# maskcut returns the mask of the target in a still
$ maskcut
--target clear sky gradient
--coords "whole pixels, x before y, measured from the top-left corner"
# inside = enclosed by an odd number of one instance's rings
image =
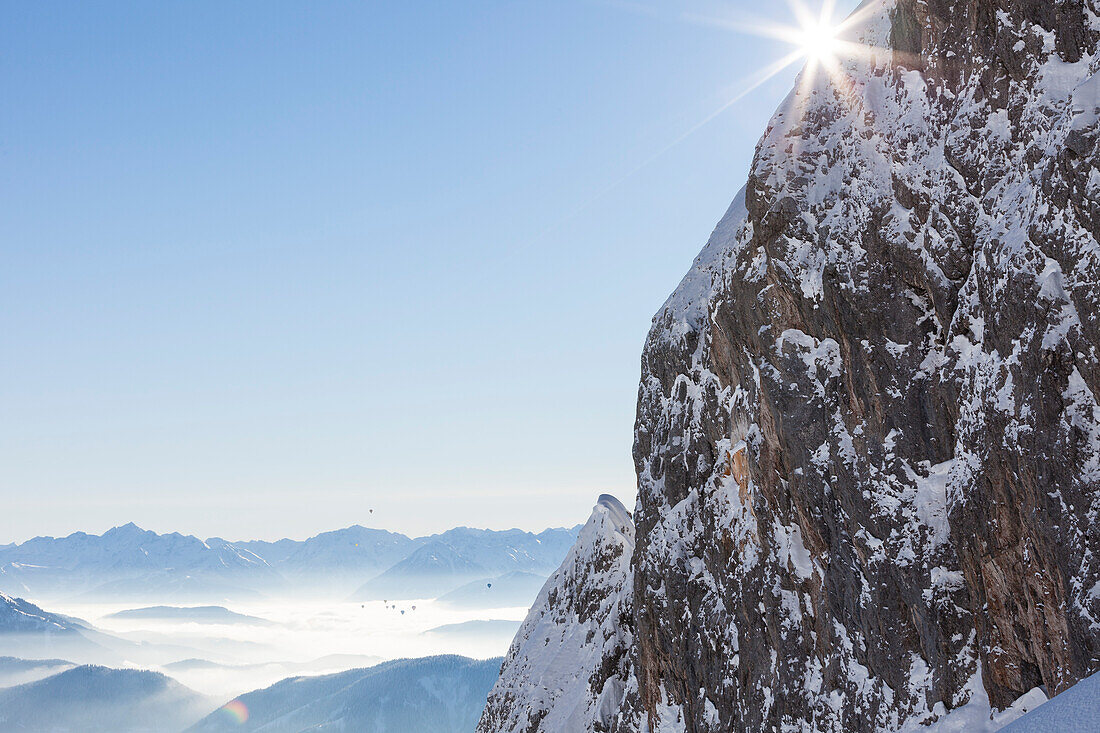
[[[0,543],[135,522],[150,529],[239,538],[301,537],[358,522],[418,535],[457,525],[536,528],[582,522],[601,491],[634,503],[632,440],[640,352],[651,317],[678,282],[745,178],[756,140],[798,71],[796,64],[689,134],[791,47],[696,20],[697,15],[746,22],[762,17],[791,23],[785,4],[473,0],[466,2],[260,2],[4,3],[0,25],[0,415]]]

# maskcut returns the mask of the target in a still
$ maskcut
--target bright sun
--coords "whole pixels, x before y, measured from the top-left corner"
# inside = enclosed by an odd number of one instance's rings
[[[806,23],[797,33],[797,44],[802,50],[806,57],[812,60],[819,61],[830,59],[836,54],[839,43],[837,37],[838,29],[829,22],[823,20]]]
[[[858,57],[873,58],[873,49],[858,39],[860,34],[857,30],[874,14],[882,11],[886,0],[863,0],[857,9],[845,18],[837,18],[837,0],[785,0],[793,16],[790,22],[746,21],[742,13],[732,16],[689,15],[691,21],[764,38],[775,39],[790,47],[789,52],[750,75],[741,89],[669,146],[676,144],[787,68],[805,62],[805,67],[799,83],[801,92],[810,89],[819,79],[829,78],[843,85],[847,64]],[[855,4],[850,0],[845,4]]]
[[[791,24],[771,23],[740,25],[740,31],[776,38],[792,46],[794,50],[778,62],[780,66],[796,63],[800,60],[808,61],[811,68],[824,67],[831,73],[837,72],[841,60],[859,52],[859,45],[845,39],[851,35],[850,30],[878,6],[878,2],[865,2],[856,12],[844,19],[838,19],[836,11],[837,0],[786,0],[794,16]]]

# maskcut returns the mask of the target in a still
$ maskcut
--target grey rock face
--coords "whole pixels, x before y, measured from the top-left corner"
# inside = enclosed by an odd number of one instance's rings
[[[683,282],[656,317],[643,353],[634,454],[639,481],[631,614],[620,622],[632,637],[616,731],[892,731],[935,722],[954,709],[999,710],[1038,685],[1056,694],[1100,667],[1100,408],[1095,397],[1100,386],[1100,202],[1098,9],[1094,0],[870,0],[857,10],[836,63],[806,73],[760,140],[748,182]]]
[[[836,68],[804,81],[776,115],[758,148],[749,181],[683,284],[658,315],[644,351],[635,446],[640,492],[634,562],[635,688],[620,722],[621,729],[875,731],[932,720],[983,695],[1000,708],[1039,684],[1056,693],[1100,667],[1097,502],[1100,459],[1096,300],[1100,296],[1097,143],[1097,12],[1093,2],[901,0],[863,5],[851,49]]]

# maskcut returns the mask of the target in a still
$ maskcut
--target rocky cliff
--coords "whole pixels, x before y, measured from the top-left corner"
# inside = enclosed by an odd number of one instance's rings
[[[627,673],[626,653],[631,643],[629,623],[631,589],[629,563],[634,547],[634,529],[629,513],[616,498],[604,494],[600,499],[561,567],[547,580],[506,656],[500,678],[493,689],[477,730],[481,733],[504,731],[607,731],[617,717]]]
[[[683,282],[656,317],[644,350],[634,453],[639,485],[631,599],[619,633],[630,640],[621,701],[612,717],[615,731],[915,731],[963,714],[990,730],[1024,694],[1058,693],[1100,667],[1100,409],[1095,398],[1100,384],[1100,155],[1098,151],[1100,19],[1095,0],[895,0],[864,3],[849,22],[835,61],[807,69],[761,138],[747,183]],[[500,726],[489,730],[567,730]]]

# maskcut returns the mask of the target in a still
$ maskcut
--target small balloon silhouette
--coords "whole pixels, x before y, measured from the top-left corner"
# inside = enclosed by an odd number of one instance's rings
[[[491,588],[492,586],[492,584],[491,583],[487,583],[487,588]]]

